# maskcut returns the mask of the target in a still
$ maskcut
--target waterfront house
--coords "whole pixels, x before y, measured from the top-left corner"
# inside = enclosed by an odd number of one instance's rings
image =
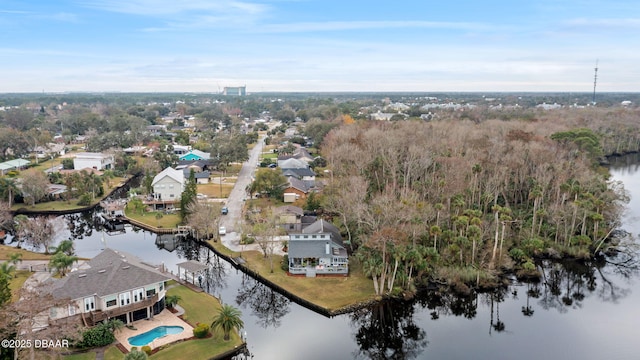
[[[288,250],[289,266],[289,273],[293,275],[304,275],[308,277],[314,277],[317,275],[348,275],[348,256],[347,251],[343,244],[339,230],[333,224],[321,219],[308,226],[298,233],[293,233],[289,234]]]
[[[108,319],[119,319],[126,324],[143,319],[148,319],[161,312],[165,307],[166,282],[170,279],[158,269],[127,253],[108,248],[83,265],[82,269],[73,271],[63,278],[54,282],[51,291],[55,299],[71,299],[67,308],[53,308],[50,312],[50,319],[57,320],[73,317],[89,326]]]

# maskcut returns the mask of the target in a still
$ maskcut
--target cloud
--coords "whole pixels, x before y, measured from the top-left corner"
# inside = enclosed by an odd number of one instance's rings
[[[178,1],[172,0],[90,0],[81,2],[82,5],[93,8],[111,12],[148,16],[163,17],[171,15],[178,15],[188,13],[210,12],[217,13],[242,13],[252,15],[263,13],[269,8],[263,4],[239,1],[205,0],[182,0]]]
[[[640,18],[608,18],[596,19],[579,18],[568,20],[565,25],[570,28],[585,29],[597,30],[598,29],[633,29],[635,30],[640,29]]]
[[[261,31],[277,33],[294,32],[340,31],[349,30],[380,29],[405,28],[417,28],[440,29],[474,31],[495,29],[494,26],[479,23],[467,22],[447,22],[425,21],[329,21],[327,22],[307,22],[283,24],[273,24],[264,26]]]

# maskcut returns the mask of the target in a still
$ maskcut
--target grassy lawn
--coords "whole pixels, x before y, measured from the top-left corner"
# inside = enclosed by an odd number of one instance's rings
[[[263,153],[261,154],[261,158],[266,159],[277,159],[278,155],[279,154],[275,153],[267,152],[268,153]]]
[[[92,360],[96,358],[96,353],[91,351],[87,351],[89,352],[75,354],[64,356],[64,360]],[[121,353],[120,352],[120,357],[117,359],[121,359],[125,356]]]
[[[197,186],[197,192],[207,195],[210,198],[228,198],[233,188],[234,183],[223,182],[222,187],[219,183],[199,184]]]
[[[118,348],[114,346],[111,346],[105,350],[104,355],[104,359],[107,360],[119,360],[123,359],[124,355]]]
[[[274,256],[273,263],[274,273],[270,272],[269,260],[264,258],[261,252],[249,251],[241,254],[247,262],[246,266],[257,272],[266,279],[278,285],[293,294],[331,311],[335,311],[343,307],[375,298],[372,281],[363,275],[360,265],[354,259],[350,259],[350,274],[346,277],[339,276],[335,277],[320,277],[312,278],[288,276],[280,267],[281,256]],[[210,242],[216,249],[231,256],[238,256],[239,254],[233,253],[221,244]]]
[[[75,198],[67,201],[62,200],[37,203],[32,206],[24,203],[12,204],[12,210],[25,209],[32,211],[65,211],[79,209],[87,206],[79,206],[78,203],[79,199]],[[105,196],[126,180],[125,178],[115,177],[117,178],[110,179],[108,183],[106,181],[103,183]],[[98,203],[104,198],[97,198],[92,201],[92,206]]]
[[[229,351],[242,344],[237,332],[231,332],[231,341],[225,342],[223,339],[223,334],[217,330],[212,330],[213,337],[204,339],[190,340],[172,345],[158,352],[150,357],[152,359],[188,359],[193,360],[208,359],[222,353]],[[183,316],[190,324],[203,323],[210,324],[214,317],[220,307],[220,303],[211,295],[204,293],[197,293],[181,285],[172,288],[168,290],[168,295],[177,295],[181,297],[179,305],[185,309],[185,315]]]
[[[129,218],[149,225],[154,227],[163,228],[173,228],[177,227],[180,222],[180,217],[178,213],[170,214],[165,214],[161,212],[145,212],[141,214],[132,211],[127,208],[125,210],[125,215]]]
[[[15,272],[15,277],[11,279],[9,286],[11,290],[12,296],[11,301],[14,302],[18,300],[19,292],[26,280],[31,276],[31,272],[24,270],[19,270]]]
[[[0,245],[0,260],[7,260],[10,258],[9,255],[14,253],[18,253],[22,254],[22,260],[50,260],[51,255],[46,255],[42,253],[33,252],[22,249],[18,249],[14,247],[5,245]]]

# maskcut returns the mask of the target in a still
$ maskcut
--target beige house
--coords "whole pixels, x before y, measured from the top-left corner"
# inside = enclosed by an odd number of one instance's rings
[[[170,279],[152,266],[144,263],[134,256],[123,252],[107,248],[87,263],[84,269],[71,272],[64,278],[55,282],[51,292],[56,299],[72,299],[67,308],[54,308],[50,310],[50,319],[55,320],[71,317],[76,317],[89,326],[105,320],[114,318],[119,319],[126,324],[142,319],[148,319],[161,312],[165,307],[166,282]]]
[[[185,179],[183,171],[174,169],[170,167],[168,167],[154,177],[152,184],[155,201],[174,202],[179,201],[184,190],[185,186]]]

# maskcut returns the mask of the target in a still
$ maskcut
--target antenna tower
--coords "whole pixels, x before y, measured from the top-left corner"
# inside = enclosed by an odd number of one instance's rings
[[[595,105],[596,103],[596,98],[595,100],[596,92],[597,77],[598,67],[598,60],[596,60],[596,65],[594,69],[594,82],[593,93],[592,104]]]

